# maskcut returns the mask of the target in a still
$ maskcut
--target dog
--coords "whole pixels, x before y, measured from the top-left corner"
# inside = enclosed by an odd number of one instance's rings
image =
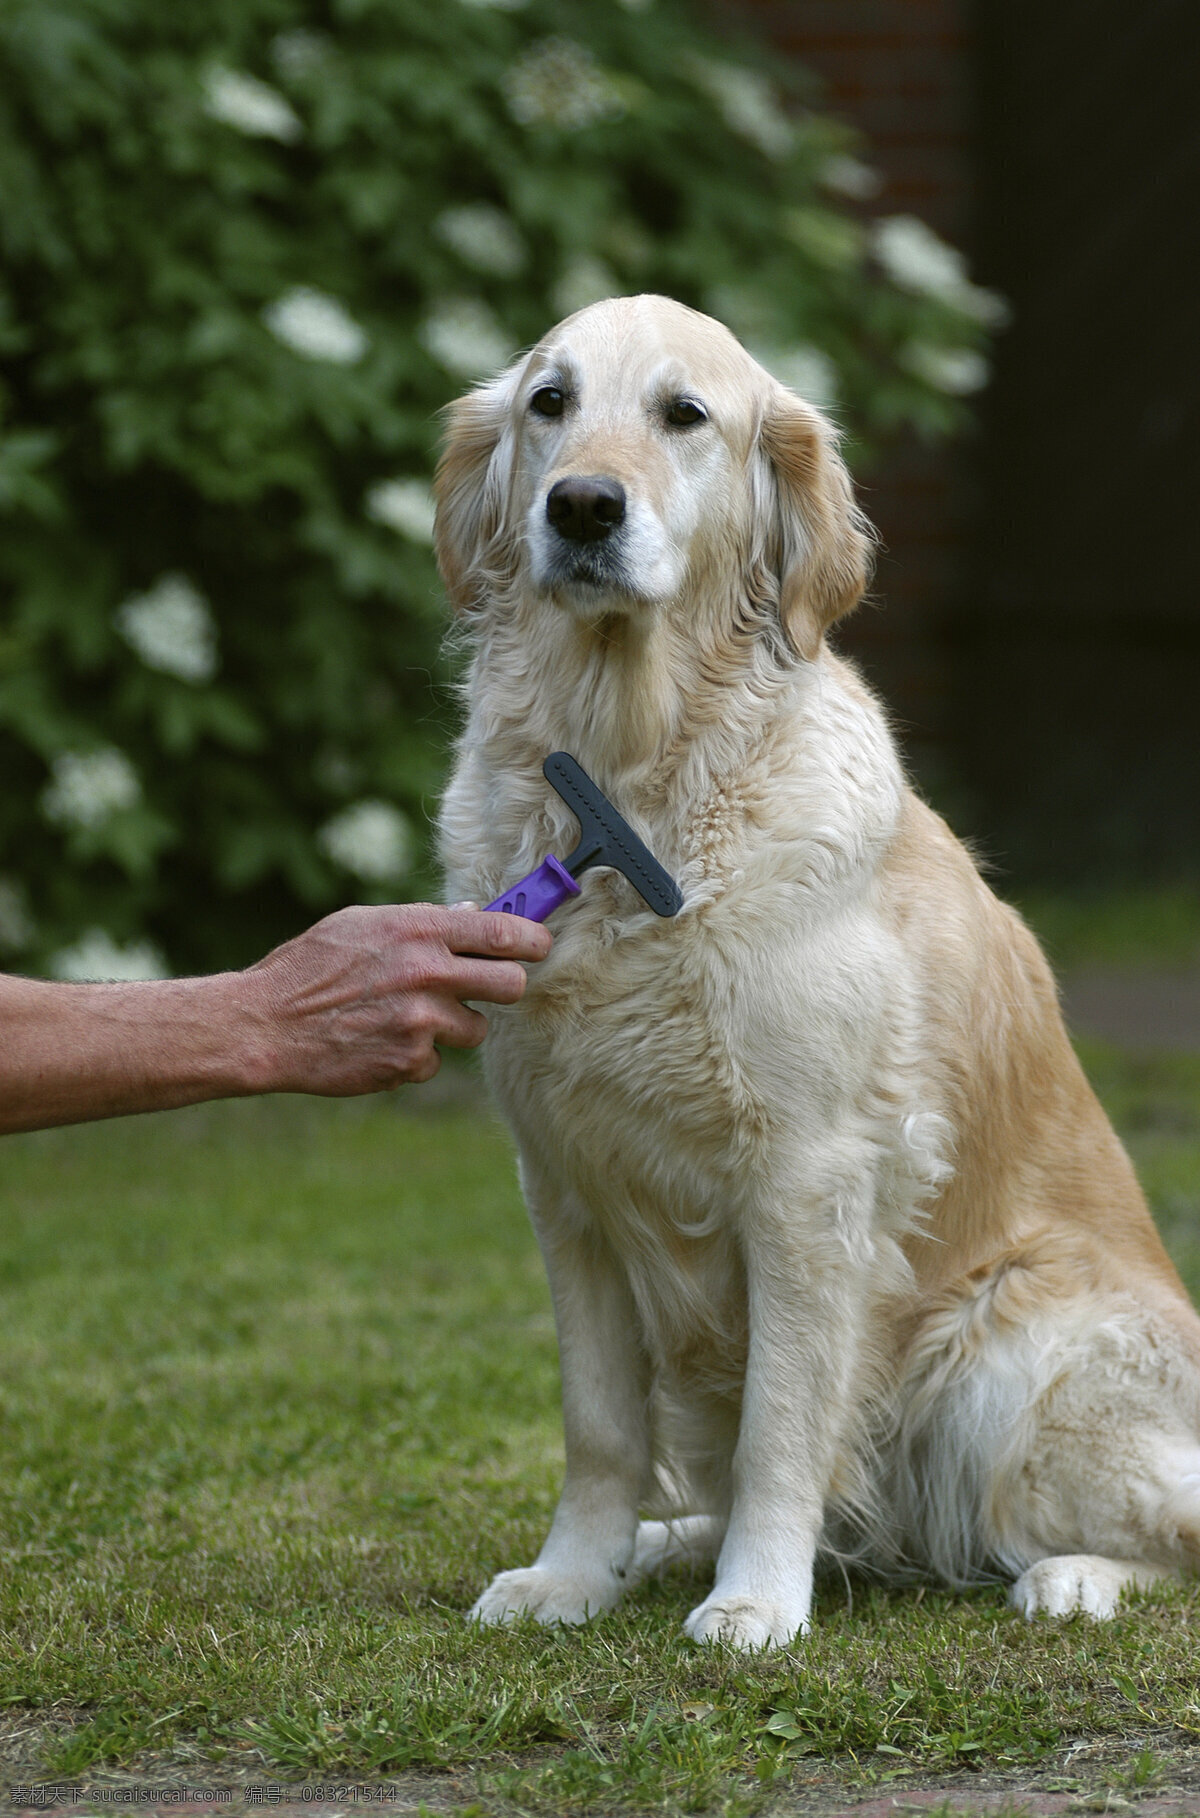
[[[487,1075],[518,1142],[521,1183],[550,1280],[561,1360],[567,1472],[549,1534],[534,1564],[497,1575],[471,1612],[481,1622],[579,1623],[613,1606],[631,1583],[678,1560],[716,1563],[712,1589],[685,1622],[688,1636],[745,1650],[785,1646],[809,1627],[815,1567],[846,1559],[893,1582],[923,1574],[953,1586],[1002,1575],[1019,1611],[1111,1616],[1123,1588],[1180,1576],[1200,1560],[1200,1324],[1154,1229],[1132,1167],[1074,1058],[1046,962],[1020,918],[992,895],[962,845],[908,786],[880,705],[825,635],[863,596],[873,544],[827,421],[765,372],[723,326],[669,299],[645,296],[600,302],[568,318],[506,372],[454,404],[436,483],[438,563],[471,647],[465,722],[439,824],[451,897],[487,901],[575,834],[540,765],[552,749],[570,749],[682,886],[682,912],[660,921],[616,872],[591,871],[518,1005],[489,1011]]]

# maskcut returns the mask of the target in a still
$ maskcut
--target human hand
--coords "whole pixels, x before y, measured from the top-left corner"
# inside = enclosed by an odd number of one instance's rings
[[[430,1079],[440,1067],[439,1045],[466,1048],[479,1046],[487,1032],[486,1018],[465,1000],[511,1005],[520,999],[527,979],[521,963],[544,959],[554,943],[547,929],[524,919],[463,906],[415,905],[343,908],[279,948],[237,977],[249,992],[266,1039],[254,1090],[352,1096]]]

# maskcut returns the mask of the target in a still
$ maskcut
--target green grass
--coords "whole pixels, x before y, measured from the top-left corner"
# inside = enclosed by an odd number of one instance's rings
[[[163,1778],[326,1780],[461,1770],[478,1808],[546,1812],[748,1810],[831,1771],[865,1780],[962,1770],[1048,1771],[1075,1737],[1124,1751],[1126,1781],[1145,1749],[1200,1736],[1195,1638],[1200,1595],[1180,1590],[1137,1599],[1112,1625],[1023,1623],[991,1588],[967,1597],[825,1587],[813,1638],[784,1656],[749,1660],[683,1643],[677,1627],[701,1590],[682,1576],[644,1589],[584,1632],[478,1631],[462,1615],[493,1570],[531,1558],[551,1512],[561,1466],[554,1337],[541,1266],[521,1208],[507,1138],[482,1111],[412,1116],[393,1103],[288,1102],[229,1105],[9,1140],[4,1144],[0,1249],[0,1704],[9,1710],[0,1776],[23,1781],[134,1769]],[[1085,1057],[1137,1158],[1169,1243],[1193,1288],[1200,1282],[1200,1059],[1129,1060],[1097,1047]],[[431,1777],[424,1796],[454,1803],[451,1781]]]
[[[1056,968],[1094,967],[1149,968],[1200,966],[1200,889],[1180,885],[1169,888],[1107,890],[1073,896],[1035,890],[1018,894],[1017,906],[1037,933]]]

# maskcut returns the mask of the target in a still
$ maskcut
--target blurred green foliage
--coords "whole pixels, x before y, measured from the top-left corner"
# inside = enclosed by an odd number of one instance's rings
[[[948,263],[910,269],[883,246],[860,204],[869,179],[845,130],[813,109],[802,76],[763,51],[712,40],[683,0],[324,0],[210,0],[196,8],[145,0],[0,0],[0,823],[0,936],[9,964],[70,972],[62,950],[103,929],[118,965],[154,965],[150,941],[181,971],[242,962],[338,902],[434,893],[427,832],[450,734],[439,595],[428,543],[427,486],[441,404],[578,303],[612,291],[661,290],[719,314],[799,388],[828,393],[856,448],[907,423],[934,435],[958,424],[988,309]]]

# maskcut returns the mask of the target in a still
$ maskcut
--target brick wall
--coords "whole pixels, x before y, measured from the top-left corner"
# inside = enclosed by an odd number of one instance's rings
[[[976,258],[978,278],[1010,298],[1014,323],[996,345],[994,382],[980,401],[980,433],[952,448],[897,447],[863,482],[864,501],[888,544],[876,586],[883,610],[860,612],[844,639],[889,700],[919,779],[1011,880],[1082,884],[1200,879],[1200,742],[1194,733],[1200,688],[1200,587],[1195,576],[1195,500],[1200,490],[1200,372],[1195,349],[1194,271],[1200,242],[1200,151],[1194,106],[1200,23],[1196,0],[914,0],[712,0],[715,15],[765,33],[823,81],[826,105],[862,131],[883,184],[871,213],[913,212]]]
[[[870,213],[914,213],[955,244],[966,244],[970,201],[967,135],[969,90],[967,0],[741,0],[715,9],[764,33],[819,77],[827,107],[867,136],[867,157],[883,181]],[[960,584],[962,524],[967,502],[962,451],[927,448],[909,440],[891,450],[875,471],[861,476],[864,502],[887,546],[878,566],[875,593],[879,608],[862,610],[842,638],[883,690],[917,767],[934,778],[946,767],[942,752],[949,681],[938,626]]]

